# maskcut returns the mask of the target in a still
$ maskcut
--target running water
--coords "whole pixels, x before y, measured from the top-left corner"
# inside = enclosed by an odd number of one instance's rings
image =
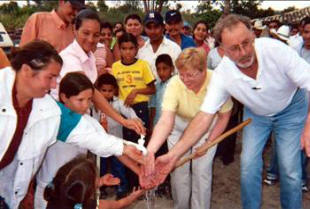
[[[157,188],[156,186],[154,189],[146,191],[145,195],[146,199],[147,209],[155,209],[155,196],[156,198],[155,192]]]

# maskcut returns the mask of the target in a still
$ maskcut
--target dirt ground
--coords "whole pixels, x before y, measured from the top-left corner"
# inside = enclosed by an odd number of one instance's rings
[[[213,174],[213,187],[211,209],[241,209],[240,180],[240,159],[241,143],[240,139],[237,144],[235,155],[235,161],[228,166],[224,166],[219,158],[215,158],[214,169]],[[277,185],[271,186],[263,185],[263,202],[262,209],[280,209],[280,196],[279,183],[275,184]],[[160,198],[156,197],[155,209],[173,209],[173,201],[168,199],[164,197]],[[130,209],[147,209],[146,200],[140,200],[130,207]],[[303,194],[303,209],[310,209],[310,192]],[[265,168],[268,162],[270,154],[270,148],[267,147],[264,153]],[[310,166],[308,166],[308,173],[310,173]]]

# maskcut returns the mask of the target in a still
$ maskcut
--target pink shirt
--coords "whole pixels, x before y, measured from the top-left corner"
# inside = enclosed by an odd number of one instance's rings
[[[51,94],[54,98],[58,99],[58,94],[59,84],[61,80],[67,73],[72,72],[80,71],[85,73],[85,74],[91,81],[93,83],[95,82],[98,76],[96,65],[96,60],[94,55],[93,52],[86,53],[81,47],[75,39],[69,46],[59,53],[63,60],[63,65],[58,78],[57,79],[57,88],[52,90]]]
[[[50,12],[39,12],[34,14],[29,17],[23,29],[22,36],[21,35],[20,47],[31,41],[37,39],[44,40],[48,42],[59,52],[68,46],[74,40],[73,25],[71,24],[67,25],[58,15],[54,10]]]
[[[208,46],[206,42],[203,42],[203,43],[200,47],[204,49],[207,55],[208,55],[209,51],[210,51],[210,47]]]

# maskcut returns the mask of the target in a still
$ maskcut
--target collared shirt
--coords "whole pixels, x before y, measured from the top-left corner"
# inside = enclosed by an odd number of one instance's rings
[[[193,39],[190,37],[183,34],[179,34],[181,35],[181,46],[180,46],[182,50],[183,50],[190,47],[196,47],[196,45]],[[167,34],[167,38],[173,41],[169,35],[170,34]]]
[[[74,40],[73,25],[71,24],[67,25],[58,15],[55,10],[48,12],[39,12],[32,15],[27,21],[23,29],[22,36],[21,35],[20,47],[31,41],[37,39],[44,40],[51,44],[59,52],[65,48]]]
[[[208,93],[202,106],[201,110],[208,113],[215,113],[226,100],[231,95],[243,104],[253,112],[258,115],[271,116],[281,111],[289,105],[298,87],[305,88],[310,91],[310,65],[303,59],[291,48],[280,41],[267,38],[259,38],[255,40],[254,44],[258,65],[258,70],[256,79],[252,79],[241,72],[232,60],[225,56],[222,61],[216,69],[211,82]]]
[[[159,119],[159,118],[161,115],[161,111],[162,107],[161,107],[163,99],[163,96],[167,85],[170,79],[164,82],[161,81],[156,83],[156,91],[154,95],[152,95],[150,100],[149,107],[151,108],[155,108],[155,115],[153,123],[155,126]]]
[[[174,42],[170,40],[165,37],[163,37],[162,43],[161,43],[156,52],[154,52],[152,46],[150,42],[150,40],[147,40],[145,44],[142,48],[139,49],[137,56],[137,58],[145,60],[150,64],[151,68],[152,71],[155,76],[156,80],[159,81],[160,79],[157,73],[155,62],[157,57],[162,54],[167,54],[171,57],[173,62],[175,63],[175,61],[181,52],[181,49],[179,45],[178,45]]]
[[[61,80],[67,73],[80,71],[85,73],[85,74],[91,81],[93,84],[96,80],[98,75],[96,65],[96,60],[94,55],[93,52],[89,52],[87,55],[85,51],[84,51],[76,40],[74,40],[67,48],[60,52],[60,55],[63,60],[63,65],[59,75],[57,79],[57,88],[52,90],[51,93],[53,97],[57,99],[58,98],[58,94],[59,84]]]
[[[188,121],[194,118],[199,111],[202,103],[209,88],[209,84],[212,77],[213,71],[207,70],[206,77],[204,82],[198,93],[195,92],[187,88],[178,75],[176,75],[170,79],[165,91],[162,104],[162,111],[171,111],[176,113],[176,115]],[[232,109],[233,103],[229,98],[228,100],[222,107],[219,112],[227,112]]]

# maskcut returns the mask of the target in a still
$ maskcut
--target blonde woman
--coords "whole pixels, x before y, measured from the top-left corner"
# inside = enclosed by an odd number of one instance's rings
[[[204,98],[208,90],[208,86],[212,76],[212,71],[207,70],[207,65],[205,57],[205,50],[198,48],[186,48],[179,56],[176,61],[176,66],[180,74],[173,77],[168,84],[163,98],[162,109],[162,114],[157,124],[154,129],[153,134],[147,148],[149,153],[146,159],[148,164],[145,170],[147,174],[154,165],[154,155],[165,141],[168,139],[168,148],[170,149],[177,143],[188,124],[199,111]],[[212,168],[212,164],[216,148],[214,146],[207,154],[202,157],[188,163],[171,173],[171,183],[173,200],[175,209],[186,209],[190,208],[209,209],[211,196]],[[199,146],[203,144],[208,139],[213,140],[222,133],[227,125],[232,107],[232,101],[228,100],[222,107],[218,113],[217,118],[213,123],[213,128],[202,137],[183,157],[187,156]]]

